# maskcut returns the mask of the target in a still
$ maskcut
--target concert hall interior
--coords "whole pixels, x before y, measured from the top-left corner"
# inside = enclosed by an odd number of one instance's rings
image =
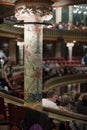
[[[79,130],[87,130],[87,1],[85,0],[22,0],[0,0],[0,130]]]

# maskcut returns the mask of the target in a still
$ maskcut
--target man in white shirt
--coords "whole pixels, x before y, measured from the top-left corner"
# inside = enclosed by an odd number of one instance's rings
[[[56,103],[56,101],[58,98],[58,97],[55,93],[54,91],[51,91],[47,93],[47,98],[43,98],[42,101],[42,106],[45,107],[50,108],[59,109]]]
[[[3,57],[6,61],[7,58],[3,51],[0,49],[0,59],[3,59]]]
[[[5,62],[7,59],[7,58],[3,51],[0,49],[0,66],[2,69]]]

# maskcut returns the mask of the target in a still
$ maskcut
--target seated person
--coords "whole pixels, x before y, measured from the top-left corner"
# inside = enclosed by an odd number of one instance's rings
[[[7,58],[2,49],[0,49],[0,59],[4,59],[7,60]]]
[[[84,57],[83,55],[82,61],[82,65],[83,63],[86,67],[87,65],[87,52]]]
[[[59,109],[62,110],[66,111],[70,111],[70,97],[68,95],[65,95],[61,96],[61,97]]]
[[[4,75],[3,82],[3,87],[7,86],[9,91],[10,90],[11,90],[9,86],[11,85],[11,82],[13,78],[13,71],[11,61],[7,61],[6,63],[5,61],[4,68],[4,73],[3,71]]]
[[[76,106],[76,111],[77,113],[87,115],[87,93],[83,93],[85,94],[81,94],[79,98],[79,100]],[[73,125],[77,127],[77,129],[82,130],[87,130],[87,124],[83,123],[80,123],[77,121],[72,122],[75,124]]]
[[[78,113],[82,114],[87,115],[87,92],[86,94],[82,94],[79,98],[79,101],[77,105],[77,113]]]
[[[6,60],[7,62],[7,58],[2,49],[0,47],[0,67],[4,68],[3,67],[4,64]]]
[[[58,98],[58,97],[55,93],[54,91],[49,91],[47,94],[47,98],[43,98],[42,101],[42,106],[45,107],[58,109],[58,105],[57,107],[56,101]]]

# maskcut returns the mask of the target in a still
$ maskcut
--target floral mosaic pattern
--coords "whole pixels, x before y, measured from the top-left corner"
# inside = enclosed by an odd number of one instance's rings
[[[25,80],[24,78],[25,83],[24,90],[24,94],[25,102],[34,102],[41,101],[42,97],[41,92],[42,94],[42,40],[43,42],[42,38],[42,34],[43,34],[42,30],[43,30],[41,26],[39,25],[35,25],[31,24],[33,25],[25,25],[25,29],[24,33],[26,33],[26,35],[24,35],[25,43],[25,47],[24,51],[25,59],[24,63],[26,64],[24,65],[25,71]]]

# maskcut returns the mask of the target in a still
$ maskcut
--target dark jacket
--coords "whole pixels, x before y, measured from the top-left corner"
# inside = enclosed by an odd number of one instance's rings
[[[77,113],[87,115],[87,105],[84,105],[82,101],[79,101],[77,105]]]
[[[33,110],[35,109],[28,108],[26,112],[25,119],[21,122],[21,126],[23,130],[29,130],[33,125],[38,124],[42,129],[43,130],[52,130],[52,124],[47,114],[44,113],[39,111]]]

